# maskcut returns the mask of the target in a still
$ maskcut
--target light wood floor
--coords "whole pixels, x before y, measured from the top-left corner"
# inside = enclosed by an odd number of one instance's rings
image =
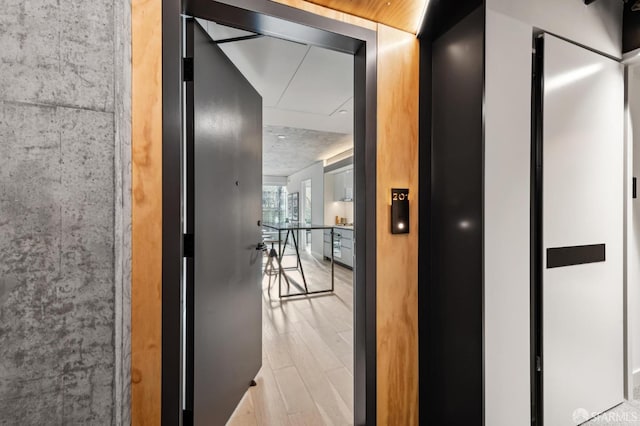
[[[335,265],[335,293],[312,297],[279,300],[277,281],[271,291],[271,298],[267,292],[268,277],[263,282],[263,365],[256,379],[257,386],[249,389],[227,425],[233,426],[256,425],[353,425],[353,313],[352,270]],[[306,254],[303,258],[304,272],[310,287],[315,289],[330,285],[330,263],[319,261]],[[299,272],[290,272],[291,279],[301,283]],[[298,290],[291,286],[292,292]]]

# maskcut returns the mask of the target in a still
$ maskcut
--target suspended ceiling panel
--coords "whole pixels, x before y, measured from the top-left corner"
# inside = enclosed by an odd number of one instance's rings
[[[217,41],[246,36],[254,35],[254,33],[218,24],[213,22],[197,18],[196,17],[196,21],[207,31],[209,35],[212,39]]]
[[[219,46],[242,73],[263,97],[265,125],[272,125],[338,133],[353,133],[353,56],[324,49],[265,36],[241,41],[221,42]],[[197,20],[206,28],[213,40],[221,41],[253,34],[211,22]]]
[[[274,176],[288,176],[318,161],[332,157],[353,147],[353,119],[354,115],[353,94],[354,59],[351,55],[266,36],[261,36],[243,40],[230,40],[255,34],[207,21],[197,20],[245,77],[263,97],[263,121],[265,128],[263,142],[263,174]]]
[[[306,45],[296,43],[270,37],[262,37],[253,39],[236,42],[219,44],[224,52],[263,97],[263,106],[268,107],[276,107],[285,92],[290,81],[303,60],[308,50]]]
[[[353,95],[353,56],[346,54],[312,46],[295,74],[278,105],[281,109],[325,115],[331,115],[342,107]]]
[[[307,0],[313,3],[364,18],[412,33],[416,33],[426,4],[428,0],[349,0]]]

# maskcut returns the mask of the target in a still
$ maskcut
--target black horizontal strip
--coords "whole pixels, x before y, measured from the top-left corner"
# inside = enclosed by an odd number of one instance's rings
[[[605,262],[605,244],[596,244],[592,245],[588,245],[552,248],[547,249],[547,268],[553,268],[592,263],[601,262]]]

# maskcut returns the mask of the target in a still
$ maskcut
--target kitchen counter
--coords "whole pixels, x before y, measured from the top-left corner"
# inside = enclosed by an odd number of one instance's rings
[[[334,225],[331,230],[324,230],[324,244],[323,253],[326,259],[334,258],[334,261],[339,263],[345,267],[352,268],[354,264],[353,258],[354,238],[354,231],[353,226],[339,225]]]
[[[354,230],[354,226],[352,225],[333,225],[332,227],[340,229],[353,230]]]
[[[334,226],[320,225],[309,224],[299,223],[280,223],[276,224],[272,223],[263,223],[262,225],[263,227],[279,231],[296,230],[307,230],[326,229],[330,229]]]

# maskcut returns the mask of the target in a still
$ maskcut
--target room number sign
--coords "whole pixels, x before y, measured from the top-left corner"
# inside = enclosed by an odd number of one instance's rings
[[[409,204],[409,189],[405,189],[391,188],[391,234],[404,234],[409,233],[410,229]]]

